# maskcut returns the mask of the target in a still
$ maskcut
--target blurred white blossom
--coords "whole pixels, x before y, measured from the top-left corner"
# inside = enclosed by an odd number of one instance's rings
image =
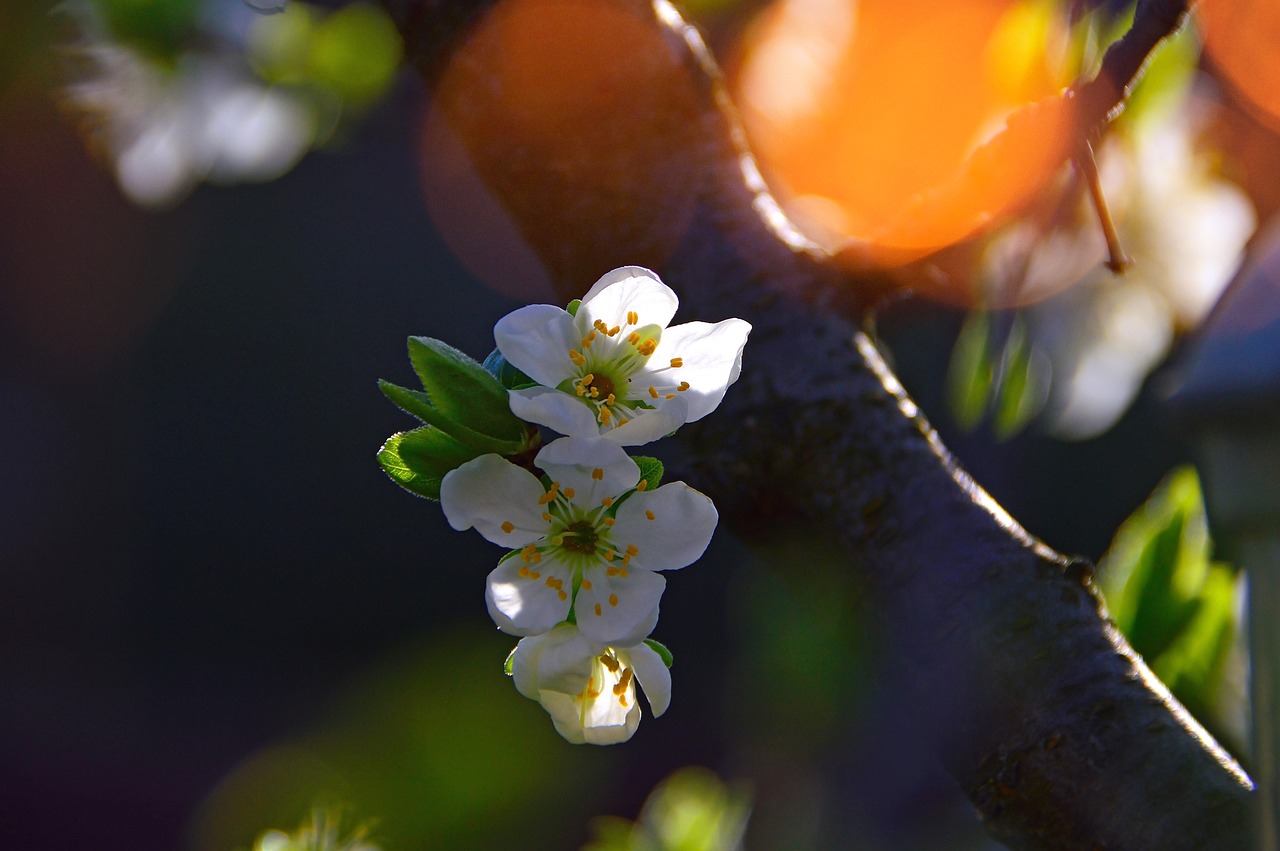
[[[218,182],[269,181],[288,171],[310,147],[314,137],[313,116],[303,101],[284,90],[264,85],[241,67],[237,60],[213,54],[183,54],[174,68],[164,68],[130,47],[104,38],[87,40],[77,51],[85,69],[83,78],[66,87],[67,102],[84,115],[93,142],[110,161],[121,189],[134,202],[148,206],[164,206],[178,201],[203,179]]]
[[[1112,203],[1121,242],[1134,264],[1119,277],[1100,265],[1064,295],[1032,310],[1032,324],[1054,364],[1055,388],[1050,414],[1050,429],[1064,437],[1087,438],[1107,430],[1128,408],[1148,373],[1165,357],[1176,332],[1196,326],[1212,306],[1240,262],[1245,244],[1256,224],[1251,202],[1238,187],[1214,175],[1205,156],[1194,149],[1195,125],[1184,109],[1151,116],[1126,134],[1112,137],[1102,152],[1100,166],[1104,192]]]

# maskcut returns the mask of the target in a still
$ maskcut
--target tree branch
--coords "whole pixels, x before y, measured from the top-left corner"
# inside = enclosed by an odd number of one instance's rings
[[[749,529],[764,515],[799,515],[827,530],[842,565],[866,578],[892,649],[897,692],[997,838],[1015,848],[1237,849],[1248,845],[1250,785],[1239,769],[1169,695],[1108,623],[1085,562],[1059,556],[1027,534],[960,470],[885,366],[873,343],[846,317],[849,289],[860,284],[792,231],[756,174],[712,63],[697,34],[662,0],[500,0],[477,28],[479,3],[420,0],[399,8],[408,43],[434,52],[415,59],[436,78],[434,103],[460,136],[478,170],[568,298],[614,265],[648,264],[681,293],[685,315],[706,319],[741,316],[754,325],[741,379],[717,414],[685,429],[705,477],[699,480],[727,515]],[[1077,88],[1082,112],[1106,118],[1149,49],[1181,19],[1183,3],[1140,3],[1139,20],[1103,63],[1107,82]],[[532,33],[527,66],[512,67],[520,33]],[[529,78],[537,81],[536,105],[519,88]]]

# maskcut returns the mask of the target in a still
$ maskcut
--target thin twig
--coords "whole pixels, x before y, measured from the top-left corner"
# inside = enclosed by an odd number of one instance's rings
[[[1134,262],[1124,251],[1109,210],[1101,184],[1099,172],[1091,143],[1086,139],[1073,161],[1082,174],[1093,206],[1097,214],[1106,242],[1109,256],[1105,266],[1116,274],[1123,274]]]

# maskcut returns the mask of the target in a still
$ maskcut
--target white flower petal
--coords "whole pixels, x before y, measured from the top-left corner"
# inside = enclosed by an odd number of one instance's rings
[[[488,454],[473,459],[446,474],[441,483],[441,507],[452,528],[461,531],[474,526],[488,541],[513,549],[521,547],[547,534],[547,524],[541,517],[542,507],[537,503],[545,490],[532,474],[495,454]]]
[[[558,432],[576,437],[594,437],[600,433],[600,426],[592,409],[572,396],[549,387],[528,387],[522,390],[507,390],[507,400],[513,414],[528,423],[536,423]]]
[[[512,662],[512,677],[518,691],[527,697],[537,700],[542,689],[549,689],[576,695],[583,690],[590,675],[592,660],[604,649],[584,638],[576,627],[567,623],[562,623],[548,632],[524,637],[518,644]]]
[[[670,703],[672,683],[670,671],[658,653],[643,643],[638,644],[618,653],[619,659],[632,668],[635,677],[645,694],[654,717],[660,717],[668,708]]]
[[[526,565],[518,555],[505,560],[489,574],[486,591],[486,603],[491,617],[499,629],[509,634],[522,636],[546,632],[566,619],[571,605],[569,594],[572,578],[572,570],[551,557],[533,565]],[[521,568],[527,568],[527,575],[521,575]]]
[[[614,498],[636,486],[640,477],[639,467],[617,443],[597,437],[585,438],[564,437],[544,446],[534,461],[552,480],[575,491],[574,501],[580,505],[594,507],[605,497]]]
[[[628,570],[610,575],[602,565],[583,570],[583,582],[578,592],[574,609],[580,631],[588,638],[603,644],[626,645],[636,643],[651,632],[657,621],[659,603],[666,584],[665,577],[647,570]]]
[[[584,721],[584,735],[586,743],[597,745],[608,745],[626,742],[634,735],[640,720],[640,708],[635,696],[633,684],[628,687],[624,703],[612,694],[610,685],[610,692],[589,703],[587,709],[588,713]]]
[[[582,723],[578,702],[569,694],[547,690],[539,693],[536,698],[551,717],[556,731],[571,744],[583,744],[587,742],[585,729]]]
[[[552,388],[571,376],[572,366],[568,353],[571,348],[580,348],[580,336],[575,327],[573,317],[561,308],[543,304],[536,304],[521,308],[505,316],[495,325],[494,334],[497,347],[507,361],[538,383]]]
[[[654,403],[656,408],[641,411],[632,419],[620,426],[601,433],[602,437],[621,446],[637,446],[651,442],[666,436],[677,429],[687,421],[688,406],[683,393],[672,399],[661,399]]]
[[[610,327],[627,325],[627,314],[632,311],[638,315],[638,325],[657,325],[665,328],[678,308],[678,297],[654,272],[640,267],[629,266],[613,270],[596,282],[583,299],[576,316],[577,328],[584,333],[590,330],[596,320],[600,320]]]
[[[634,565],[645,570],[669,570],[685,567],[700,558],[709,543],[718,521],[718,513],[711,499],[680,481],[661,486],[656,490],[632,494],[618,509],[612,537],[613,544],[623,550],[631,543],[639,550],[632,561]]]
[[[691,388],[679,395],[688,399],[688,422],[697,421],[715,409],[723,398],[727,387],[737,380],[741,370],[742,352],[751,329],[750,324],[740,319],[728,319],[718,323],[692,322],[670,328],[665,331],[648,365],[632,380],[639,382],[674,384],[687,380]],[[682,367],[668,368],[672,358],[682,358]]]

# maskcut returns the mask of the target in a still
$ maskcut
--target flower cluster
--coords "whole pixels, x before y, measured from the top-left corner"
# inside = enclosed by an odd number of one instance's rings
[[[507,663],[518,691],[543,705],[561,735],[573,743],[612,744],[630,739],[640,720],[635,685],[642,685],[654,716],[664,713],[670,700],[670,652],[649,636],[656,624],[667,571],[686,567],[703,555],[719,518],[710,499],[681,481],[661,485],[662,465],[655,458],[629,456],[623,447],[648,443],[712,412],[737,378],[750,325],[739,319],[667,327],[679,304],[675,294],[650,270],[625,266],[606,275],[566,310],[548,305],[528,305],[499,320],[495,328],[496,351],[483,367],[437,341],[413,337],[409,350],[426,393],[382,383],[388,396],[427,425],[391,438],[378,455],[386,471],[407,489],[439,500],[449,524],[458,531],[471,528],[508,551],[488,577],[485,602],[498,629],[522,638]],[[543,446],[537,425],[563,435]]]

